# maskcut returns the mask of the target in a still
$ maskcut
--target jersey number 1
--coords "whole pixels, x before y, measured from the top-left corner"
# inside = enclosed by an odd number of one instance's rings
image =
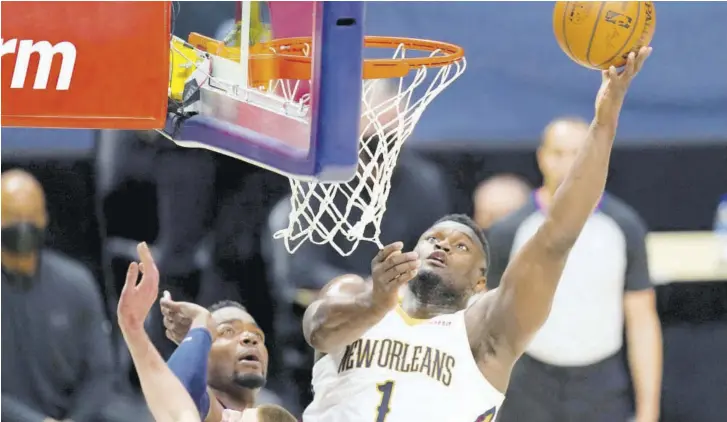
[[[378,422],[384,422],[390,410],[389,406],[394,385],[394,381],[391,380],[377,385],[377,389],[381,395],[381,399],[378,407],[377,408],[377,415],[375,421]]]

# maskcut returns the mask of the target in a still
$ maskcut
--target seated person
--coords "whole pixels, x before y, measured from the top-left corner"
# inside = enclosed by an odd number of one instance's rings
[[[102,410],[112,402],[114,374],[109,329],[98,287],[91,273],[77,261],[43,248],[48,219],[43,188],[33,176],[23,170],[8,170],[2,174],[2,257],[2,422],[71,420],[75,422],[98,421]]]

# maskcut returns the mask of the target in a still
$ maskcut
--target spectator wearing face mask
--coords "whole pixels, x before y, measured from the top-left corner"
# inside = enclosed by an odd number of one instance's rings
[[[48,421],[64,420],[78,422],[103,420],[98,414],[110,401],[113,388],[113,366],[108,326],[97,285],[89,271],[76,261],[44,248],[44,236],[48,220],[43,189],[33,176],[21,170],[9,170],[1,175],[2,275],[2,414],[0,418],[3,422]]]

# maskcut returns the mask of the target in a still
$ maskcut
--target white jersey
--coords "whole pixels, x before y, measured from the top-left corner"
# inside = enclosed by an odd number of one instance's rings
[[[389,313],[360,339],[343,349],[322,357],[314,366],[312,384],[315,398],[303,414],[303,422],[491,422],[505,397],[485,379],[475,361],[470,348],[464,322],[464,311],[440,316],[426,320],[415,320],[398,307]]]

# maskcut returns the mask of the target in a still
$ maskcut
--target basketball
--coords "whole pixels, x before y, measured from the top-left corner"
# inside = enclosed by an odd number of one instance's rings
[[[558,1],[555,6],[553,14],[553,27],[556,39],[562,50],[573,60],[583,66],[593,69],[607,69],[611,66],[619,67],[623,66],[629,53],[638,51],[640,47],[649,45],[653,37],[656,21],[654,4],[650,1],[641,2],[637,1],[618,2],[614,1],[598,2],[570,2]]]

